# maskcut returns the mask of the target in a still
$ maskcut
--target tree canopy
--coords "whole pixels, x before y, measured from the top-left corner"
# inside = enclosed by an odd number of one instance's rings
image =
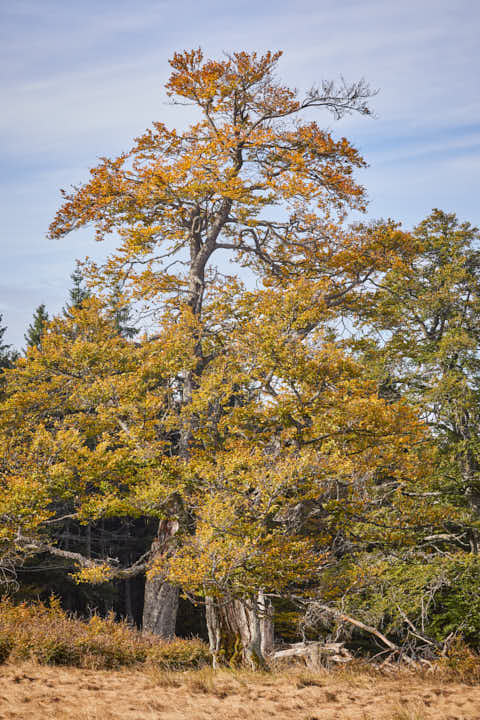
[[[236,53],[217,62],[197,50],[174,54],[166,90],[174,102],[192,105],[197,119],[183,131],[157,123],[137,138],[131,150],[93,167],[89,181],[68,191],[50,229],[50,237],[62,237],[81,226],[93,225],[97,239],[116,235],[119,248],[101,265],[86,261],[72,277],[75,284],[65,313],[42,325],[41,341],[29,342],[26,356],[5,372],[6,394],[0,415],[2,540],[26,554],[51,553],[73,565],[78,582],[100,582],[147,573],[146,601],[172,605],[157,627],[158,613],[143,615],[158,633],[173,634],[179,591],[206,603],[212,649],[218,654],[228,632],[240,637],[249,658],[263,655],[262,623],[269,614],[269,596],[307,600],[317,593],[342,604],[352,588],[370,587],[365,568],[385,568],[391,557],[417,562],[422,553],[436,554],[439,540],[476,550],[478,377],[478,230],[438,210],[409,234],[392,221],[347,224],[351,214],[365,210],[366,194],[354,174],[366,164],[351,143],[324,130],[310,117],[318,109],[330,110],[337,119],[354,111],[368,116],[371,92],[364,82],[337,86],[327,81],[303,95],[279,82],[275,72],[281,53]],[[120,556],[66,544],[65,521],[96,530],[102,523],[139,520],[157,524],[148,544],[125,562]],[[246,268],[256,283],[242,278]]]

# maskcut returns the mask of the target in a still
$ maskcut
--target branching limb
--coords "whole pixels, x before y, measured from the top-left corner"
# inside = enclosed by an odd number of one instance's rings
[[[136,576],[145,572],[148,567],[148,560],[150,556],[150,552],[147,553],[129,567],[120,569],[117,565],[118,561],[112,557],[105,560],[92,559],[85,556],[80,553],[64,550],[48,543],[24,536],[19,529],[16,539],[17,546],[24,552],[43,553],[48,553],[52,555],[69,561],[83,569],[107,568],[109,578],[126,579]]]

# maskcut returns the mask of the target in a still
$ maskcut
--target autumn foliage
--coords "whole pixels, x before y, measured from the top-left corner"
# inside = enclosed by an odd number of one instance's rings
[[[82,226],[92,225],[98,240],[114,234],[119,245],[102,266],[87,261],[82,267],[91,291],[70,311],[45,323],[42,338],[6,373],[1,418],[0,540],[6,554],[49,554],[65,560],[79,583],[128,579],[141,572],[223,612],[229,602],[255,616],[259,594],[307,603],[321,587],[327,601],[341,603],[352,587],[365,589],[367,580],[361,566],[368,551],[379,567],[389,553],[413,553],[435,535],[450,535],[459,521],[456,503],[439,489],[438,438],[425,403],[438,404],[432,383],[420,394],[401,369],[424,368],[434,340],[444,386],[452,381],[444,366],[453,356],[441,337],[430,338],[429,332],[444,327],[445,281],[433,299],[415,275],[428,253],[428,230],[408,234],[392,221],[347,224],[348,213],[365,210],[366,196],[354,173],[366,164],[346,138],[337,139],[311,119],[314,109],[328,109],[338,118],[348,112],[370,113],[368,86],[325,83],[303,95],[279,83],[275,72],[281,53],[236,53],[216,62],[197,50],[174,54],[166,90],[173,102],[192,104],[196,120],[182,131],[158,123],[137,138],[131,150],[92,169],[89,181],[65,193],[49,234],[57,239]],[[139,520],[160,523],[156,541],[128,561],[66,545],[65,522],[90,528]],[[119,307],[135,312],[145,331],[132,338],[118,328]],[[228,627],[258,659],[261,635]],[[462,467],[476,473],[471,442],[464,447]],[[412,355],[423,327],[426,355]],[[411,306],[413,287],[423,304],[418,318]],[[455,268],[459,284],[466,282],[459,254]],[[438,309],[428,328],[424,321],[426,307]],[[440,455],[458,458],[452,445]],[[468,492],[474,497],[477,487],[471,478]],[[377,343],[375,331],[386,333]]]

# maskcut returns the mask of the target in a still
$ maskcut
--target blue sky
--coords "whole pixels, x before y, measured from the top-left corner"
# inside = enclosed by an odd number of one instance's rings
[[[184,110],[166,105],[163,85],[169,73],[168,60],[175,50],[201,46],[208,55],[219,55],[221,51],[283,49],[279,74],[288,83],[304,89],[323,78],[365,79],[380,92],[373,102],[376,119],[349,117],[336,124],[328,114],[317,119],[336,134],[345,135],[360,149],[370,166],[359,175],[370,196],[369,216],[395,217],[408,227],[420,221],[434,207],[457,212],[459,217],[480,225],[480,112],[479,51],[480,1],[471,0],[274,0],[233,2],[214,0],[130,0],[0,0],[0,81],[1,85],[0,142],[1,223],[0,310],[8,327],[8,341],[20,347],[34,308],[44,301],[50,313],[59,311],[65,300],[76,257],[103,257],[110,247],[94,243],[88,231],[60,241],[47,240],[44,235],[60,201],[59,188],[82,182],[99,156],[118,154],[155,119],[174,125],[185,124]]]

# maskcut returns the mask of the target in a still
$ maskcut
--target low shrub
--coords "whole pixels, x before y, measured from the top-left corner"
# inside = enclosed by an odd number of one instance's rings
[[[319,593],[328,604],[380,631],[398,645],[406,648],[417,657],[426,656],[431,660],[453,636],[461,635],[465,644],[475,652],[480,652],[480,597],[478,591],[480,583],[480,556],[461,552],[447,556],[417,557],[413,551],[410,556],[403,559],[367,553],[323,576],[324,585]],[[368,633],[363,633],[351,624],[340,621],[332,614],[314,615],[316,635],[342,639],[355,649],[376,653],[376,644]]]
[[[169,670],[175,670],[187,668],[198,668],[211,663],[211,656],[208,646],[201,640],[197,638],[187,639],[177,638],[169,642],[158,642],[158,640],[152,640],[148,648],[147,653],[146,660],[162,669]]]
[[[30,659],[46,665],[67,665],[95,669],[109,669],[140,664],[151,664],[163,669],[179,670],[197,668],[210,662],[209,648],[199,639],[177,639],[167,642],[153,635],[141,633],[124,622],[117,622],[112,615],[104,618],[94,615],[87,621],[72,617],[63,611],[57,599],[53,598],[48,606],[40,603],[33,605],[25,604],[15,605],[7,600],[0,601],[0,662],[25,660]]]
[[[458,681],[472,685],[478,685],[480,682],[480,656],[476,653],[467,645],[462,637],[457,637],[453,641],[444,656],[436,663],[436,670],[438,674],[446,679]]]

